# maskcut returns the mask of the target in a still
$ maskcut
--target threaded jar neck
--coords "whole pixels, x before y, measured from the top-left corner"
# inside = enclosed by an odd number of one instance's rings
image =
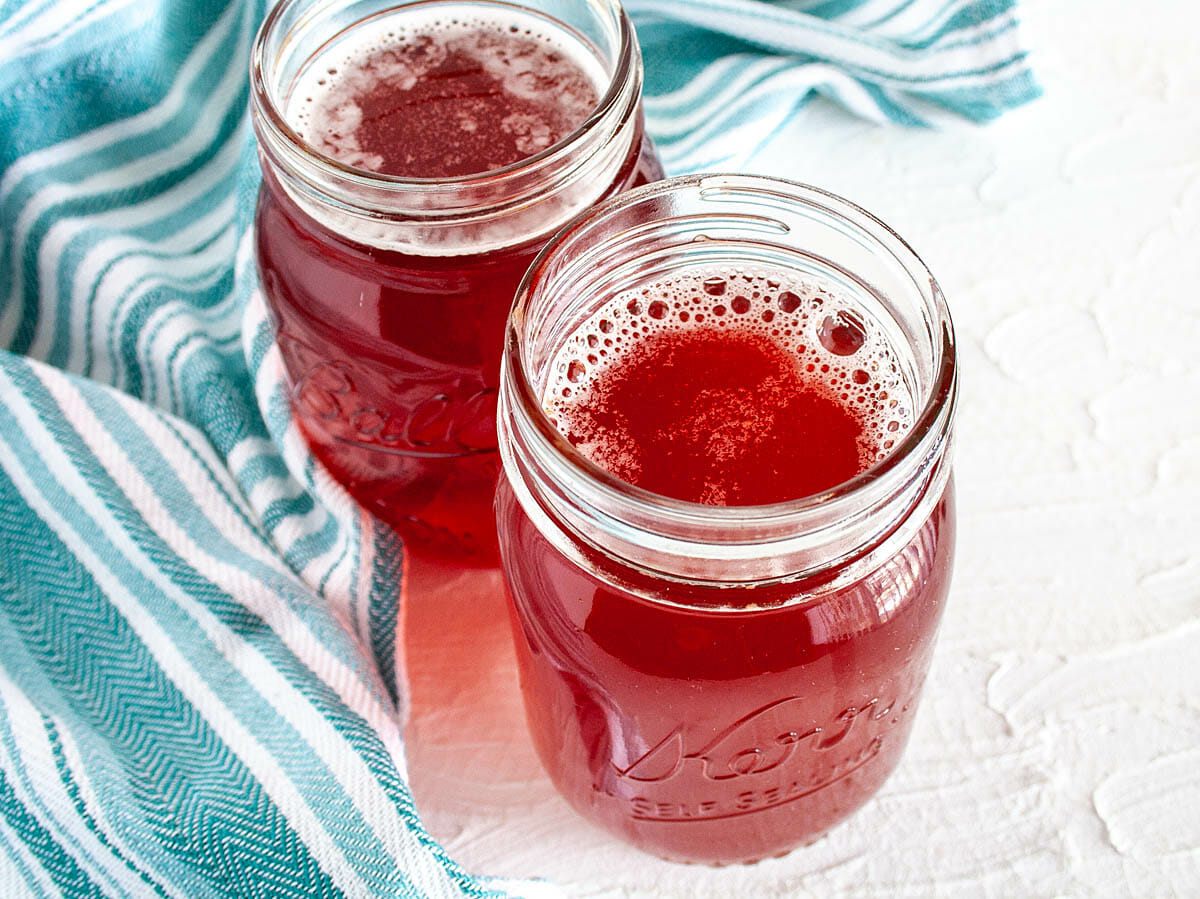
[[[270,11],[255,40],[251,63],[252,116],[264,168],[306,213],[335,232],[352,234],[357,241],[386,249],[430,255],[473,254],[526,243],[549,234],[600,199],[640,138],[641,59],[633,27],[616,0],[417,0],[408,3],[395,0],[283,0]],[[328,46],[354,29],[385,15],[457,15],[466,10],[484,12],[494,17],[509,13],[543,23],[546,30],[563,32],[592,52],[608,83],[598,85],[599,100],[594,110],[575,130],[547,149],[499,169],[460,177],[416,178],[378,173],[348,165],[307,144],[286,117],[289,97],[303,69]]]
[[[886,225],[850,202],[815,188],[775,179],[736,175],[703,175],[675,179],[643,187],[604,204],[562,230],[535,261],[520,288],[508,326],[502,372],[499,425],[506,474],[526,513],[558,549],[584,563],[594,552],[653,576],[700,584],[734,586],[822,576],[832,588],[886,559],[916,533],[940,498],[948,478],[957,385],[955,342],[948,309],[936,281],[910,247]],[[764,506],[710,506],[678,500],[644,491],[597,466],[559,433],[543,406],[551,366],[565,340],[607,300],[670,272],[735,262],[773,266],[829,281],[888,337],[913,400],[913,424],[884,457],[857,476],[819,494]]]

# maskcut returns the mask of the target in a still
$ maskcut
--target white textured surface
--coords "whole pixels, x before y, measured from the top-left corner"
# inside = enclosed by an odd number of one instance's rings
[[[817,183],[867,206],[909,239],[937,275],[950,301],[958,330],[964,384],[956,465],[960,507],[960,548],[951,600],[912,741],[902,766],[874,802],[815,846],[757,866],[713,869],[673,865],[643,856],[580,821],[553,792],[526,737],[499,583],[492,575],[416,571],[409,610],[409,646],[414,702],[410,762],[417,799],[433,832],[471,871],[551,877],[579,897],[713,897],[995,895],[1047,896],[1200,895],[1200,54],[1200,10],[1192,3],[1047,0],[1025,3],[1028,30],[1047,97],[987,128],[940,133],[907,132],[862,124],[824,106],[813,106],[752,163],[752,169]]]

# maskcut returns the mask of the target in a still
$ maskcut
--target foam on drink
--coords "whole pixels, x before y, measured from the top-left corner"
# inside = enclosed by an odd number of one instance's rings
[[[557,352],[543,397],[544,408],[562,434],[594,462],[627,481],[665,495],[713,505],[761,504],[795,499],[831,488],[879,462],[914,423],[914,404],[895,352],[878,327],[828,285],[810,282],[789,271],[748,267],[689,270],[617,295],[572,334]]]
[[[441,4],[375,16],[346,30],[306,64],[291,90],[284,115],[306,144],[346,164],[375,172],[419,178],[448,178],[496,170],[548,149],[578,128],[595,108],[608,76],[586,40],[562,26],[521,11]]]

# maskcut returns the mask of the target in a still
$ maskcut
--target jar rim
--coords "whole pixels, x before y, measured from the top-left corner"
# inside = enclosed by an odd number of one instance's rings
[[[638,51],[633,27],[623,6],[613,0],[596,0],[588,5],[601,7],[616,19],[619,41],[615,65],[605,92],[587,118],[575,129],[555,143],[537,153],[499,168],[471,174],[438,178],[420,178],[379,173],[347,164],[321,152],[304,140],[291,126],[275,101],[270,85],[267,45],[274,32],[279,29],[292,8],[312,0],[282,0],[273,6],[259,28],[252,48],[250,68],[251,96],[257,122],[264,126],[291,151],[324,174],[332,175],[352,185],[392,191],[401,196],[405,194],[455,193],[492,185],[555,163],[591,132],[627,99],[624,86],[637,72]],[[447,3],[464,2],[536,12],[505,0],[416,0],[395,6],[431,6]]]
[[[546,447],[572,470],[609,495],[647,511],[681,521],[718,526],[776,523],[803,517],[853,499],[880,482],[894,476],[914,458],[933,458],[946,443],[957,401],[957,361],[952,320],[940,288],[925,263],[902,237],[876,216],[851,201],[821,188],[782,178],[736,174],[700,174],[672,178],[631,190],[593,208],[558,231],[533,261],[518,289],[506,329],[503,377],[513,382],[525,415]],[[910,275],[927,282],[940,333],[933,342],[938,358],[928,395],[908,432],[882,458],[854,477],[818,493],[770,504],[718,506],[687,501],[648,491],[612,474],[578,450],[552,423],[532,382],[530,363],[522,335],[527,303],[561,246],[613,212],[646,199],[686,189],[732,188],[821,207],[845,220],[854,217],[880,248],[893,253],[884,241],[893,242],[906,259],[896,258]]]

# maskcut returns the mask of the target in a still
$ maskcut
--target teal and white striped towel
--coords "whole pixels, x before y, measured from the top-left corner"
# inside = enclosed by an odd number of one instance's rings
[[[985,122],[1040,95],[1019,37],[1015,0],[783,0],[771,4],[754,0],[628,0],[625,4],[636,20],[646,66],[648,123],[668,170],[675,172],[736,169],[800,107],[814,96],[823,95],[865,118],[911,125],[941,125],[956,118]]]
[[[286,408],[279,361],[256,289],[248,232],[258,171],[247,120],[247,56],[264,0],[0,0],[0,556],[0,895],[547,896],[550,886],[486,881],[463,872],[422,828],[406,783],[401,725],[405,711],[403,663],[395,633],[403,556],[393,536],[354,505],[309,456]],[[864,115],[907,123],[931,121],[948,111],[984,120],[1036,95],[1006,0],[833,0],[820,2],[635,0],[647,61],[649,123],[672,170],[738,164],[815,91]]]

